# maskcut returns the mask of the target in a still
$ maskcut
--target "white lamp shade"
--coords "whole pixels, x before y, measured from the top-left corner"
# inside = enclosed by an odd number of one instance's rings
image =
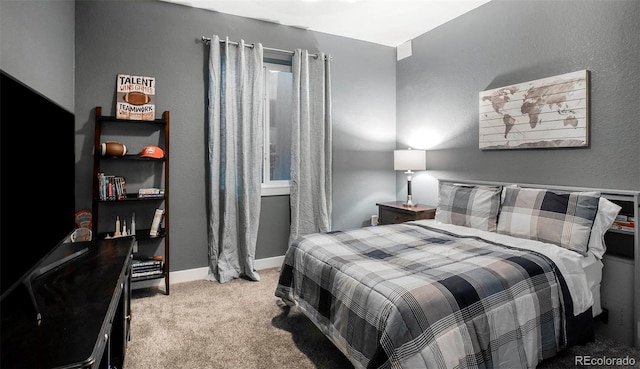
[[[404,150],[394,150],[394,170],[426,170],[426,150],[409,149]]]

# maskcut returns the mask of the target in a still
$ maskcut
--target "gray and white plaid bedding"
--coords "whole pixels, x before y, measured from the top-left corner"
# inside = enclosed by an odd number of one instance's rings
[[[555,244],[586,256],[592,226],[597,213],[600,196],[600,192],[556,192],[540,189],[506,187],[505,193],[496,232],[522,238],[532,239]]]
[[[444,223],[459,225],[494,232],[496,231],[498,215],[500,207],[502,188],[501,186],[470,186],[458,184],[440,183],[439,188],[439,193],[438,204],[435,215],[435,219]]]
[[[477,237],[460,236],[416,222],[304,236],[293,242],[286,254],[275,295],[292,304],[297,304],[320,329],[350,360],[356,368],[533,368],[542,360],[555,355],[565,344],[564,312],[569,294],[563,293],[564,279],[551,260],[541,254],[496,244]]]

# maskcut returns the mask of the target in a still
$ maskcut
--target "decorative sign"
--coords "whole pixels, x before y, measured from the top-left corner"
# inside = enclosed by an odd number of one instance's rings
[[[547,148],[568,147],[583,147],[588,145],[589,79],[589,70],[584,70],[480,92],[479,97],[479,148],[483,150],[503,149]]]
[[[139,120],[155,120],[155,77],[124,75],[126,74],[117,74],[116,109],[116,118],[120,119]]]

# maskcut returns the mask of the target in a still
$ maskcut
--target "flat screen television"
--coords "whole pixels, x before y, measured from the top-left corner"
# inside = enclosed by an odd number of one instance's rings
[[[0,262],[2,299],[18,286],[26,275],[34,270],[37,264],[46,257],[66,239],[75,228],[75,131],[74,114],[70,112],[5,72],[1,70],[0,93],[0,254]]]

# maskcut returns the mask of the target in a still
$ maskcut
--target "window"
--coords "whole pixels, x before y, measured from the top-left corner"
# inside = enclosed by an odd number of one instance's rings
[[[262,196],[289,194],[290,185],[292,106],[293,78],[290,62],[285,64],[273,62],[264,62],[265,103],[264,116],[264,147],[269,149],[263,151]]]

